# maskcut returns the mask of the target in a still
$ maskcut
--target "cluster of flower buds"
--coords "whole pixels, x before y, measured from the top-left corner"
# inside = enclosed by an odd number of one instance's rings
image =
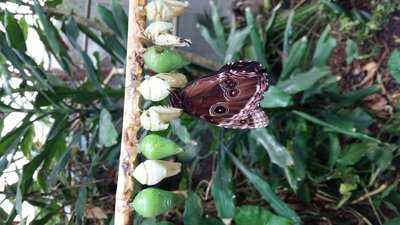
[[[175,17],[183,14],[185,8],[190,4],[175,0],[153,0],[147,4],[145,8],[147,17],[152,22],[143,33],[155,46],[149,47],[146,51],[143,58],[146,68],[157,73],[157,75],[147,77],[139,86],[139,91],[144,99],[156,102],[161,101],[168,97],[172,90],[178,88],[182,88],[188,83],[185,75],[175,72],[190,63],[181,54],[173,49],[175,47],[183,47],[191,45],[191,41],[186,39],[181,38],[172,34],[173,26],[171,20]],[[170,160],[164,159],[184,151],[181,147],[174,142],[164,137],[154,134],[149,134],[142,139],[139,143],[139,151],[147,160],[139,164],[132,173],[132,176],[139,182],[144,185],[154,185],[160,182],[164,179],[178,174],[181,170],[181,164]],[[170,192],[155,188],[146,188],[137,194],[133,202],[133,207],[142,217],[154,217],[170,210],[183,202],[185,198],[180,194]],[[182,113],[182,109],[163,106],[153,106],[143,111],[140,117],[140,121],[143,128],[150,131],[161,131],[169,128],[169,123],[179,117]]]
[[[155,44],[160,46],[183,47],[191,45],[191,41],[187,39],[184,39],[172,34],[173,25],[170,21],[175,17],[182,15],[185,9],[185,8],[189,6],[189,2],[183,2],[175,0],[154,0],[146,5],[146,14],[148,19],[153,22],[148,26],[144,33],[147,38]]]

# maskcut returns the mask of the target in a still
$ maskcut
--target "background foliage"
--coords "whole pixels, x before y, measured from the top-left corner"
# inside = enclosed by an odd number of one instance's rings
[[[397,112],[400,89],[400,49],[400,5],[395,0],[369,1],[322,0],[318,1],[235,1],[233,8],[234,20],[220,17],[217,3],[211,3],[211,11],[199,17],[198,30],[220,58],[220,64],[237,59],[253,59],[262,63],[271,74],[271,85],[261,105],[267,111],[271,121],[269,128],[249,131],[224,130],[187,116],[173,123],[168,131],[158,133],[177,141],[186,151],[176,158],[185,164],[183,173],[159,184],[162,189],[187,191],[188,195],[185,206],[158,218],[144,220],[136,216],[135,224],[156,224],[163,220],[168,220],[176,224],[222,224],[233,220],[236,225],[261,224],[399,224],[399,156],[400,116]],[[109,224],[112,220],[122,113],[123,83],[123,67],[126,50],[127,17],[118,1],[113,0],[110,6],[98,6],[99,18],[93,22],[56,8],[63,1],[49,0],[44,3],[13,0],[0,2],[12,2],[30,11],[26,14],[6,10],[0,11],[0,74],[2,78],[0,93],[0,132],[4,126],[4,118],[17,112],[24,116],[11,131],[2,134],[0,142],[0,175],[8,173],[15,162],[23,158],[28,160],[24,167],[14,169],[20,178],[16,183],[6,184],[2,192],[15,206],[9,214],[0,208],[0,224],[11,224],[15,218],[21,219],[23,202],[27,202],[36,207],[35,216],[31,224]],[[56,69],[47,63],[34,59],[27,51],[27,32],[35,32],[45,47],[47,54],[61,69]],[[212,72],[203,65],[193,63],[182,71],[192,78]],[[80,43],[81,35],[86,35],[105,52],[89,54]],[[36,126],[43,125],[49,127],[45,140],[39,141]],[[25,16],[35,15],[34,23],[27,23]],[[151,103],[143,102],[146,109]]]

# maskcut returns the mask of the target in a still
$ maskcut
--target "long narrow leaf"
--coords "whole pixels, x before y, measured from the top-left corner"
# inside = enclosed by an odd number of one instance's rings
[[[283,60],[283,69],[281,74],[279,78],[280,81],[282,81],[288,78],[289,78],[293,71],[301,66],[302,63],[306,54],[308,45],[308,42],[306,37],[304,37],[294,43],[290,50],[288,54],[289,54],[288,57]]]
[[[256,54],[257,60],[259,62],[265,67],[268,69],[269,68],[266,57],[265,50],[265,43],[263,42],[257,29],[257,25],[255,21],[254,17],[250,9],[251,8],[246,8],[245,14],[246,16],[247,26],[253,27],[251,29],[250,35],[251,41],[251,46]]]
[[[298,111],[294,110],[296,111],[293,111],[294,114],[299,116],[309,121],[314,123],[325,127],[330,129],[332,131],[350,136],[355,138],[373,141],[379,143],[381,143],[381,141],[372,137],[368,136],[368,135],[356,132],[352,132],[339,127],[335,126],[317,118],[306,113]]]
[[[211,13],[211,17],[213,25],[213,28],[216,35],[216,42],[218,49],[222,52],[224,52],[225,51],[227,47],[225,31],[224,32],[224,27],[222,24],[220,16],[218,12],[218,9],[214,1],[210,1]]]
[[[313,66],[325,66],[333,50],[336,46],[336,39],[335,39],[330,35],[331,29],[329,25],[328,24],[324,30],[319,39],[316,47],[312,61]]]
[[[272,189],[268,182],[267,182],[259,175],[253,172],[249,169],[242,163],[228,150],[227,153],[233,162],[236,166],[247,178],[255,187],[261,195],[271,206],[277,214],[291,219],[296,225],[300,225],[301,221],[298,215],[284,202],[280,199]]]
[[[292,75],[289,79],[282,82],[278,83],[277,87],[284,91],[284,92],[292,95],[306,90],[312,87],[317,81],[326,76],[330,74],[330,72],[329,68],[325,67],[315,67],[310,70],[306,72]]]
[[[235,58],[244,45],[245,40],[248,36],[249,35],[252,28],[253,27],[247,27],[241,30],[237,31],[236,31],[232,33],[231,34],[228,39],[228,48],[225,55],[225,59],[224,62],[227,63],[228,63],[235,59]]]

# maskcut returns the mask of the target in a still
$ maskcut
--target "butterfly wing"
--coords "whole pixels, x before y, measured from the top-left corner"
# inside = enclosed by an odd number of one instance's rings
[[[259,107],[262,96],[268,85],[266,76],[260,64],[256,62],[246,62],[240,61],[236,63],[226,65],[213,75],[202,78],[193,82],[188,85],[179,93],[180,103],[180,107],[189,114],[199,117],[219,126],[228,128],[241,129],[261,127],[266,127],[268,119],[266,115]]]

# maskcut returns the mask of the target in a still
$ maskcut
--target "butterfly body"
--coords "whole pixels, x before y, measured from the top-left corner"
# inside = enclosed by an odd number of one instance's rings
[[[267,75],[260,64],[256,62],[241,61],[234,63],[225,65],[218,71],[212,75],[201,78],[190,83],[182,90],[172,93],[170,101],[172,106],[181,108],[187,113],[205,120],[218,126],[235,129],[243,129],[265,127],[268,123],[268,119],[265,113],[259,108],[259,104],[268,85]]]

